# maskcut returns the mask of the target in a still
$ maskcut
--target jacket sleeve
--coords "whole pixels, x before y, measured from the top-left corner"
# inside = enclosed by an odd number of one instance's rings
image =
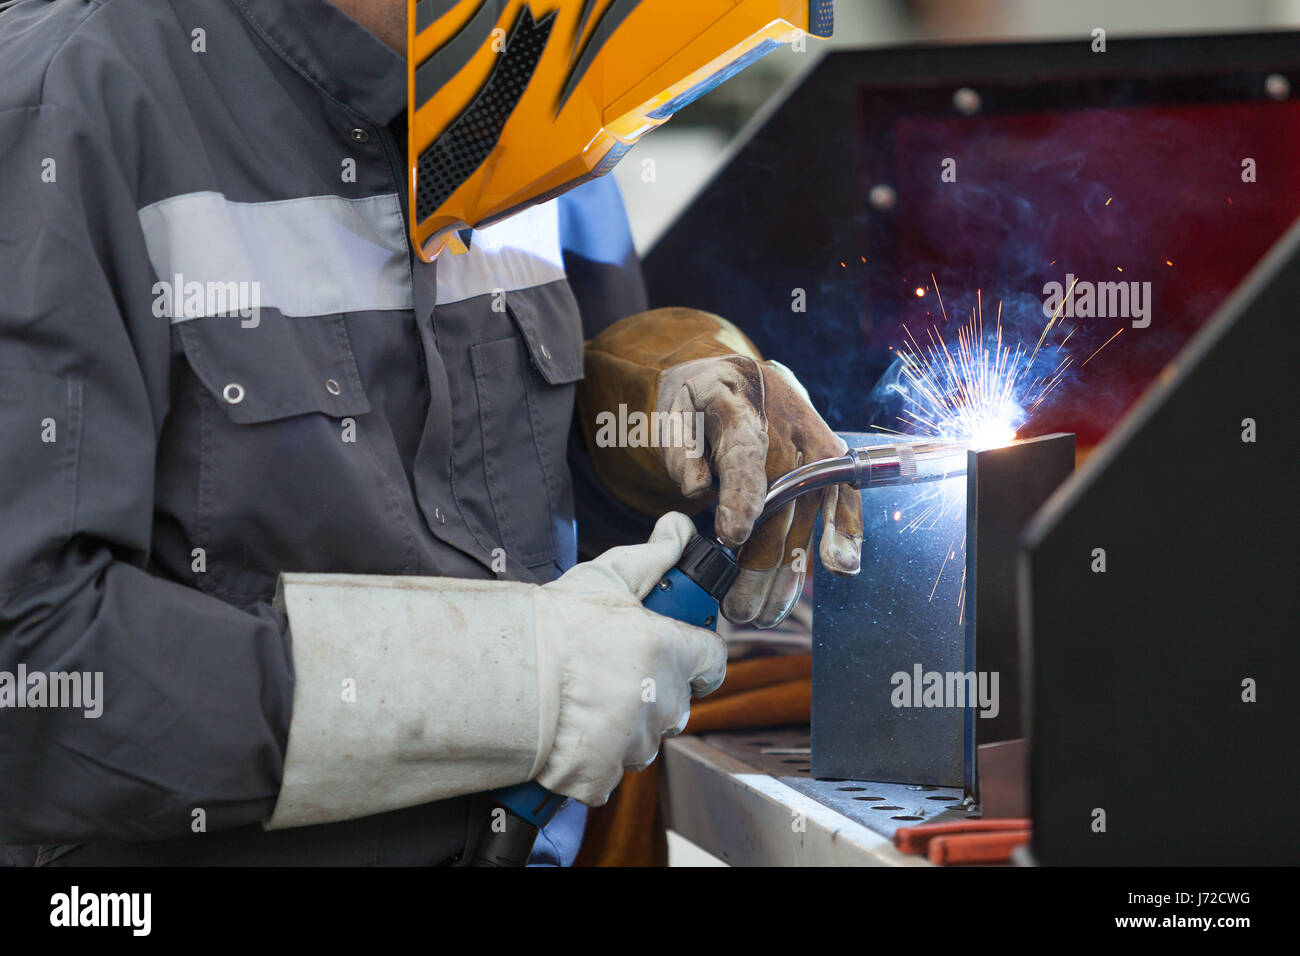
[[[580,308],[585,339],[591,339],[621,318],[647,310],[647,295],[639,257],[636,251],[623,201],[613,175],[605,175],[570,191],[558,199],[562,254],[566,275]]]
[[[0,482],[0,843],[55,843],[154,839],[251,822],[270,816],[279,789],[292,700],[293,677],[286,620],[266,604],[242,609],[148,573],[157,438],[167,411],[170,346],[168,318],[154,316],[154,277],[138,220],[131,152],[116,142],[105,119],[51,104],[0,109]]]

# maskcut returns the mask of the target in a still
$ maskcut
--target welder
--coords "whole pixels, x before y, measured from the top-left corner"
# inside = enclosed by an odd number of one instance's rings
[[[535,188],[501,198],[502,214],[458,223],[435,238],[457,248],[430,259],[409,222],[407,0],[23,0],[0,10],[0,210],[0,671],[103,674],[103,710],[0,706],[0,843],[35,847],[39,864],[439,864],[462,855],[487,790],[531,780],[576,801],[543,835],[538,859],[568,863],[576,852],[584,805],[602,805],[625,771],[653,761],[662,737],[684,729],[691,699],[721,684],[727,651],[717,635],[647,611],[640,603],[697,531],[686,514],[717,504],[711,532],[739,551],[743,571],[722,606],[730,619],[769,627],[786,615],[800,593],[819,507],[825,521],[819,556],[832,572],[856,573],[861,540],[860,502],[847,486],[802,499],[750,536],[768,481],[800,463],[843,451],[795,379],[723,318],[681,308],[649,311],[613,179],[600,178],[550,201]],[[621,407],[703,421],[705,445],[605,446],[593,440],[596,414]],[[554,0],[595,45],[645,25],[629,4]],[[652,534],[578,562],[578,505],[605,542],[658,515]],[[419,2],[420,19],[457,9],[534,22],[518,0],[457,4]],[[472,57],[439,58],[435,88],[451,88]],[[659,62],[635,65],[641,82],[678,54],[668,42]]]

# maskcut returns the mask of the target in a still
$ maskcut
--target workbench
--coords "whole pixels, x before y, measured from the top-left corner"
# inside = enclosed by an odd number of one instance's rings
[[[661,751],[663,796],[668,828],[728,864],[743,866],[930,866],[923,856],[902,854],[895,849],[891,836],[899,827],[980,817],[978,805],[965,800],[961,788],[811,778],[808,727],[695,734],[666,740]]]

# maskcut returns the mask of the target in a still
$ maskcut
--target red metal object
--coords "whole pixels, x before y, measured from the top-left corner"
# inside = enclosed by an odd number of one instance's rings
[[[941,865],[1006,862],[1017,846],[1027,844],[1031,837],[1031,821],[1026,818],[1011,819],[958,821],[900,828],[894,834],[895,845],[901,852],[918,854],[925,853],[931,862]]]

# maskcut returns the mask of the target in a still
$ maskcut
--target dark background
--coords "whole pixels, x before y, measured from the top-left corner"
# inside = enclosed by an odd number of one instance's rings
[[[1096,444],[1300,212],[1300,103],[1270,97],[1267,77],[1276,72],[1300,91],[1300,36],[1288,34],[1112,40],[1105,54],[1094,54],[1081,41],[831,52],[735,154],[649,254],[645,265],[652,306],[686,304],[720,313],[740,325],[764,352],[792,367],[833,429],[864,430],[873,412],[866,398],[909,329],[919,339],[932,323],[949,336],[982,297],[987,329],[1000,301],[1006,342],[1035,344],[1045,322],[1043,284],[1074,274],[1082,280],[1151,282],[1151,327],[1126,330],[1080,372],[1079,365],[1129,319],[1066,321],[1062,334],[1077,326],[1062,352],[1046,349],[1040,360],[1053,362],[1073,352],[1072,371],[1019,433],[1023,436],[1075,431],[1083,448]],[[979,94],[980,112],[962,116],[953,95],[964,86]],[[898,200],[892,208],[874,207],[868,197],[878,184],[891,186]],[[941,182],[941,161],[956,159],[957,182]],[[1242,158],[1255,159],[1257,182],[1242,183]],[[807,312],[790,309],[795,288],[807,290]],[[939,313],[936,281],[950,322]]]

